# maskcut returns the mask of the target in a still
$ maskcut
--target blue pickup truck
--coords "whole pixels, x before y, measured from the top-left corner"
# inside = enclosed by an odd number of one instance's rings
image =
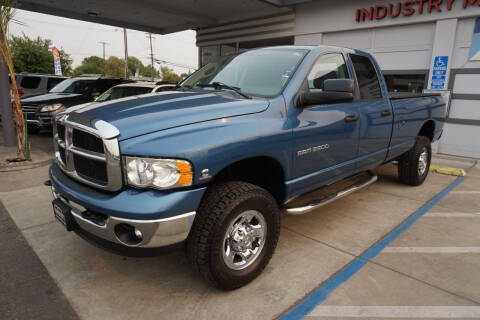
[[[441,136],[447,107],[440,95],[411,95],[390,97],[380,69],[371,55],[357,50],[325,46],[283,46],[256,49],[224,57],[203,67],[171,91],[131,97],[79,108],[72,108],[56,116],[54,128],[56,159],[50,169],[54,215],[67,227],[86,239],[104,247],[138,254],[183,243],[192,266],[207,280],[222,289],[235,289],[251,281],[260,274],[273,255],[279,237],[281,214],[303,214],[375,181],[376,177],[370,170],[392,161],[397,161],[399,181],[414,186],[422,184],[428,174],[431,157],[431,143]],[[329,188],[335,190],[312,199],[312,194]]]

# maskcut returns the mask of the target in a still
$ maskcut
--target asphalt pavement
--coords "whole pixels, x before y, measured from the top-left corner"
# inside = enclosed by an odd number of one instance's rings
[[[42,184],[47,178],[47,166],[12,172],[0,172],[0,225],[0,313],[3,319],[66,319],[78,317],[84,319],[270,319],[287,315],[340,273],[421,210],[423,214],[397,237],[325,295],[323,300],[313,300],[308,311],[300,315],[314,319],[388,319],[384,315],[398,315],[402,319],[416,319],[421,316],[438,315],[430,318],[473,319],[480,305],[480,232],[480,166],[470,169],[466,178],[444,195],[428,210],[422,209],[453,183],[458,177],[432,173],[421,187],[411,187],[400,184],[396,177],[396,167],[391,164],[379,168],[379,182],[303,216],[283,216],[281,234],[275,255],[263,273],[251,284],[231,292],[220,291],[211,287],[192,271],[182,250],[150,258],[134,258],[118,256],[94,247],[71,232],[67,232],[53,217],[51,205],[51,191]],[[475,160],[436,156],[435,161],[467,169],[475,165]]]

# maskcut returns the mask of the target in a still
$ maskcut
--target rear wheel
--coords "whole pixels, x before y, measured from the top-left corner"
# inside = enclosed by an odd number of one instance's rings
[[[208,281],[220,288],[230,290],[243,286],[259,275],[268,263],[275,249],[278,240],[280,229],[280,216],[278,207],[272,196],[265,190],[257,186],[243,182],[225,182],[209,188],[200,206],[187,242],[187,255],[194,268]]]
[[[413,148],[409,151],[399,160],[398,169],[399,180],[404,183],[409,185],[416,186],[421,185],[425,180],[429,171],[431,159],[431,141],[426,137],[420,136],[416,138],[416,142]]]

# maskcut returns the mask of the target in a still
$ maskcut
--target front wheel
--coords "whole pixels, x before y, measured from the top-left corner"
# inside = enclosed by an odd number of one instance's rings
[[[425,180],[429,171],[431,160],[431,142],[427,137],[421,136],[417,136],[415,146],[409,151],[399,160],[398,169],[399,180],[404,183],[409,185],[416,186],[421,185]]]
[[[265,190],[257,186],[243,182],[227,182],[211,186],[207,191],[195,218],[187,243],[187,255],[192,264],[206,280],[223,289],[230,290],[243,286],[259,275],[268,263],[273,254],[278,240],[280,229],[280,215],[278,207],[272,196]]]

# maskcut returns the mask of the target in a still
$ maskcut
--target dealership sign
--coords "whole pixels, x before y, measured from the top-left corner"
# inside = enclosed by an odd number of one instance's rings
[[[405,1],[402,1],[385,5],[381,4],[365,8],[360,8],[356,10],[356,22],[363,22],[369,20],[381,20],[387,18],[396,18],[400,16],[410,16],[416,14],[430,14],[433,12],[451,11],[454,5],[461,5],[465,9],[472,6],[476,6],[480,7],[480,0],[409,0]]]

